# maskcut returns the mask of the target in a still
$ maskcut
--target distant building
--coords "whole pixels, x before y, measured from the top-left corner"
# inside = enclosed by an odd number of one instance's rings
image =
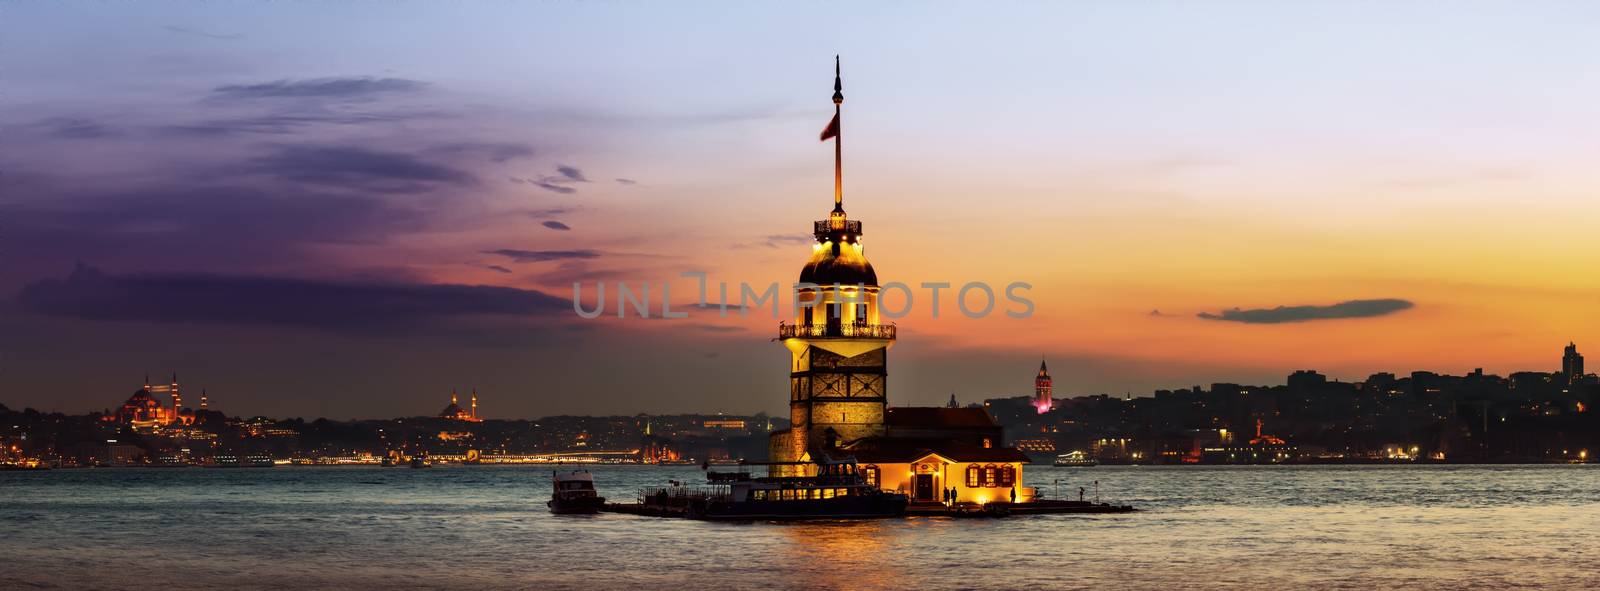
[[[470,410],[461,408],[458,404],[458,398],[456,392],[452,390],[450,404],[439,413],[438,418],[471,422],[481,422],[481,420],[477,415],[477,395],[475,389],[471,392],[470,405]]]
[[[1255,423],[1255,436],[1245,445],[1238,445],[1225,435],[1220,439],[1219,446],[1203,448],[1202,460],[1206,463],[1235,464],[1265,464],[1293,462],[1299,459],[1300,449],[1280,438],[1263,432],[1264,422],[1258,418]]]
[[[1583,356],[1578,353],[1574,343],[1570,342],[1565,348],[1562,360],[1562,368],[1561,373],[1566,384],[1577,383],[1584,375]]]
[[[108,420],[128,425],[138,431],[152,431],[172,425],[189,425],[194,423],[195,417],[192,410],[182,408],[182,401],[176,374],[173,373],[171,385],[150,385],[147,374],[144,386],[129,397]],[[157,398],[156,393],[165,393],[170,395],[172,400],[170,406]]]
[[[1313,370],[1298,370],[1293,373],[1287,378],[1286,383],[1290,390],[1301,391],[1305,391],[1314,390],[1326,384],[1327,380],[1326,376]]]

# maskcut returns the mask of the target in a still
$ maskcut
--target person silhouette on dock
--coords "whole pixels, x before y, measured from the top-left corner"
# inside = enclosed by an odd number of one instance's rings
[[[1011,503],[1016,503],[1017,498],[1016,489],[1015,487],[1012,487],[1009,494]]]
[[[1085,488],[1080,486],[1079,489],[1079,501],[1082,502],[1084,501],[1085,492],[1086,492]]]

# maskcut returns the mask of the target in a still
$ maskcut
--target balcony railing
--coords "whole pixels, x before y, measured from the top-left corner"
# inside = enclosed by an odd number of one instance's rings
[[[792,325],[780,322],[778,339],[795,338],[851,338],[896,339],[896,325],[846,323],[830,326],[824,324]]]
[[[858,235],[862,234],[862,226],[860,220],[843,220],[842,226],[838,228],[834,228],[831,220],[814,221],[814,234],[820,237],[824,237],[830,234],[834,229],[841,230],[849,234]]]

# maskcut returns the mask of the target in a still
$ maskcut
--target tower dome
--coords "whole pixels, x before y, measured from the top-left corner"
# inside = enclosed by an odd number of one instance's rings
[[[843,220],[845,228],[835,231],[828,227],[829,221],[817,222],[816,244],[813,255],[801,270],[799,282],[824,286],[836,284],[878,286],[875,270],[864,255],[860,237],[860,221]]]

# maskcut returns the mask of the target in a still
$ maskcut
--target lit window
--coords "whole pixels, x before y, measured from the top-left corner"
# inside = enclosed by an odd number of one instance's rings
[[[865,483],[870,486],[877,487],[879,486],[880,478],[879,479],[880,472],[877,466],[870,465],[865,467],[861,470]]]
[[[973,465],[968,467],[966,477],[967,483],[966,483],[969,488],[976,488],[980,486],[981,482],[981,472],[978,466]]]
[[[982,481],[984,487],[993,487],[997,485],[996,474],[996,469],[994,465],[984,466]]]
[[[1015,467],[1008,465],[1001,468],[999,475],[1000,480],[999,485],[1007,488],[1012,487],[1015,483]]]

